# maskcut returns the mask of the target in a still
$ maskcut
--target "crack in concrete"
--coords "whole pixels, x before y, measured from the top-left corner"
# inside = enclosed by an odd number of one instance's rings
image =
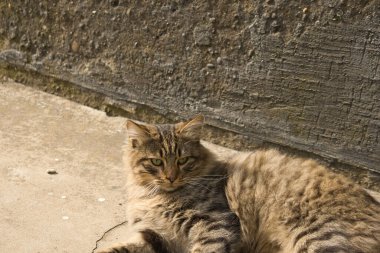
[[[120,223],[119,223],[105,231],[101,237],[97,240],[96,239],[96,244],[94,248],[92,249],[92,253],[96,252],[95,251],[98,247],[98,243],[103,239],[105,235],[114,229],[127,223],[127,219],[126,221],[124,221]]]

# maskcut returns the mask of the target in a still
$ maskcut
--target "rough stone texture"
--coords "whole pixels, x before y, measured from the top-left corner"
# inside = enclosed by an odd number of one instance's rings
[[[148,110],[155,120],[182,118],[200,112],[206,115],[215,130],[233,136],[224,144],[234,147],[243,148],[255,146],[259,143],[270,143],[312,153],[326,158],[335,163],[342,163],[372,171],[369,180],[379,181],[380,161],[380,10],[380,1],[328,0],[307,0],[301,1],[279,0],[240,1],[236,4],[229,1],[136,1],[117,0],[103,1],[69,1],[3,0],[0,4],[0,59],[1,73],[30,84],[30,76],[42,75],[53,78],[54,82],[44,82],[48,91],[74,97],[67,89],[67,83],[71,83],[81,91],[91,93],[92,97],[76,98],[80,102],[143,120]],[[27,70],[29,77],[22,75]]]

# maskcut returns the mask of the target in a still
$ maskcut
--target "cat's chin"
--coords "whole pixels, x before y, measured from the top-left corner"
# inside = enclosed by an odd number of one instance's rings
[[[178,185],[174,186],[170,185],[164,185],[166,186],[161,185],[160,187],[160,191],[161,190],[165,192],[173,192],[183,187],[181,186],[183,185]]]

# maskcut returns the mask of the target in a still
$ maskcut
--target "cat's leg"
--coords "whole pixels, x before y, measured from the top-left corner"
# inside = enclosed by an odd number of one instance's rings
[[[169,248],[167,243],[165,239],[160,235],[154,231],[149,229],[146,229],[139,232],[137,232],[125,243],[119,243],[107,249],[101,250],[96,253],[170,253]]]
[[[211,217],[208,215],[193,215],[183,226],[185,231],[183,232],[187,233],[191,243],[190,246],[190,253],[236,253],[240,251],[241,242],[240,241],[240,230],[238,218],[234,214],[230,213],[228,214],[222,214],[218,217]]]
[[[193,253],[205,253],[203,252],[212,253],[236,253],[240,252],[240,242],[235,239],[234,236],[230,237],[231,236],[210,232],[212,233],[204,233],[195,240],[193,241],[192,246],[190,252]]]

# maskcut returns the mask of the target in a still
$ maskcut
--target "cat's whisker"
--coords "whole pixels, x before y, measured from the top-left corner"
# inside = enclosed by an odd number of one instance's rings
[[[152,191],[156,186],[154,183],[155,182],[151,182],[147,184],[145,188],[147,192],[146,195],[149,196],[150,196],[150,194]]]
[[[192,178],[199,180],[197,179],[202,180],[204,179],[205,180],[212,180],[223,179],[227,177],[194,177]]]
[[[202,184],[197,181],[187,180],[189,181],[184,181],[185,183],[190,185],[204,188],[208,190],[209,191],[210,191],[212,190],[208,187]]]
[[[153,193],[154,187],[153,187],[148,191],[147,195],[148,197],[151,196],[152,191]]]
[[[158,185],[155,190],[154,195],[155,195],[159,192],[160,188]]]
[[[216,183],[228,178],[227,176],[222,176],[224,177],[207,178],[199,177],[192,178],[191,180],[198,181],[198,182],[201,181],[205,181],[214,182]]]
[[[193,178],[206,179],[212,179],[210,180],[215,179],[223,179],[228,178],[228,175],[222,175],[220,176],[201,176],[195,177]]]
[[[159,188],[159,186],[155,184],[153,186],[148,193],[147,196],[153,196],[158,192]]]

